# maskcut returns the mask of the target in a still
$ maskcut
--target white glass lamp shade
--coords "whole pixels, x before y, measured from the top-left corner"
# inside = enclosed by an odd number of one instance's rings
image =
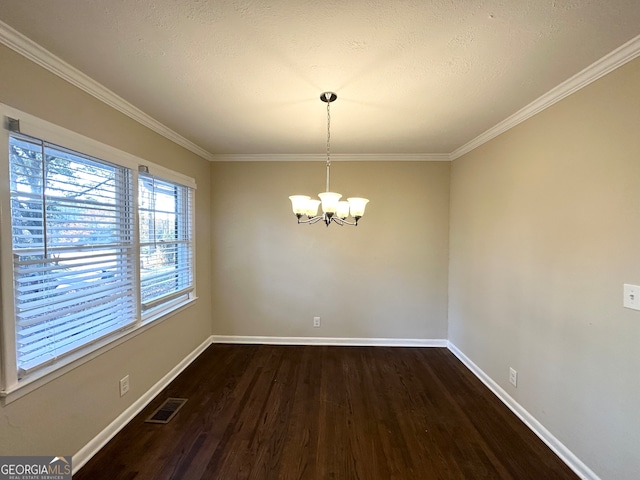
[[[312,199],[308,200],[307,201],[307,207],[306,214],[309,218],[317,216],[318,210],[320,204],[320,200]]]
[[[366,204],[370,201],[365,198],[356,197],[352,197],[347,199],[350,207],[351,216],[355,218],[357,217],[361,217],[364,215]]]
[[[317,194],[321,200],[322,205],[322,209],[324,213],[330,213],[335,214],[337,210],[339,201],[342,196],[341,194],[332,192],[325,192]]]
[[[349,216],[349,212],[350,208],[349,203],[348,201],[339,201],[337,207],[336,216],[343,219]]]
[[[291,200],[292,204],[293,213],[297,215],[306,215],[308,207],[308,202],[311,198],[309,196],[301,195],[293,195],[288,197]]]

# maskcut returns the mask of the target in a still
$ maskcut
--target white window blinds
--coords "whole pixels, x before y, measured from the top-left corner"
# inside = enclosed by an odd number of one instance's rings
[[[104,337],[134,324],[137,317],[137,302],[134,284],[135,273],[132,170],[112,164],[28,137],[12,133],[9,140],[10,158],[10,195],[12,218],[12,240],[14,264],[14,299],[16,323],[16,355],[19,374],[24,375]]]
[[[140,250],[140,277],[142,309],[147,311],[181,297],[187,297],[193,291],[193,245],[191,237],[192,225],[191,226],[192,189],[188,187],[144,173],[140,173],[138,184],[138,199]]]

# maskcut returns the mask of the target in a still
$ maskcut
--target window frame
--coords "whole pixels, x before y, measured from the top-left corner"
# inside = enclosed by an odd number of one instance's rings
[[[2,298],[2,308],[0,312],[0,329],[2,336],[0,347],[0,396],[3,404],[8,404],[31,391],[140,334],[191,305],[197,300],[196,289],[195,195],[196,183],[192,178],[77,133],[0,103],[0,116],[2,123],[0,130],[0,170],[7,179],[0,181],[0,217],[4,226],[11,224],[11,212],[9,170],[9,139],[8,118],[18,119],[20,123],[20,133],[72,150],[84,155],[129,168],[132,174],[132,194],[134,210],[134,266],[133,271],[137,313],[131,329],[116,333],[66,356],[51,365],[42,368],[19,380],[16,356],[16,335],[13,270],[12,228],[0,228],[0,294]],[[187,296],[164,302],[162,307],[143,314],[140,291],[140,244],[138,220],[138,172],[141,165],[150,174],[158,178],[190,188],[190,220],[192,287]]]
[[[185,229],[184,220],[178,221],[180,214],[193,208],[194,201],[192,192],[188,188],[179,193],[181,197],[176,206],[176,220],[179,225],[175,225],[176,236],[169,241],[157,243],[176,244],[176,252],[178,256],[178,244],[187,246],[187,252],[192,259],[194,254],[193,239],[193,212],[187,217]],[[146,301],[141,298],[139,303],[142,319],[160,315],[175,302],[179,303],[181,299],[191,294],[193,287],[187,286],[159,298]],[[138,225],[138,232],[137,246],[141,249],[156,243],[140,237],[140,228],[142,224],[140,210],[152,212],[155,219],[155,213],[162,211],[155,207],[155,196],[154,200],[154,209],[142,209],[140,203],[140,177],[145,178],[153,182],[155,195],[155,182],[157,181],[161,184],[170,184],[175,188],[184,189],[184,186],[149,173],[150,172],[138,170],[138,188],[136,206]],[[140,296],[142,297],[144,288],[143,283],[141,261],[143,256],[141,252],[138,259],[140,265],[138,269],[139,274]],[[195,272],[193,260],[187,273],[193,285]],[[152,234],[155,240],[155,221]],[[180,233],[176,233],[181,232],[185,235],[183,240]],[[182,275],[178,278],[182,279]]]

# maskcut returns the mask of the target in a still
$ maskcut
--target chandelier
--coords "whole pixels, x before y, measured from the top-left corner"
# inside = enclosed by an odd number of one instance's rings
[[[297,218],[299,224],[314,224],[322,220],[328,226],[333,222],[341,226],[346,225],[357,226],[359,219],[364,215],[366,204],[370,201],[365,198],[351,197],[341,201],[341,194],[330,191],[330,168],[331,164],[330,157],[330,104],[338,98],[334,92],[323,92],[320,96],[321,100],[327,104],[327,137],[326,150],[327,154],[326,167],[326,191],[318,194],[319,200],[311,198],[305,195],[293,195],[289,197],[292,203],[293,212]],[[318,208],[321,203],[322,215],[318,215]],[[346,220],[350,214],[354,221]]]

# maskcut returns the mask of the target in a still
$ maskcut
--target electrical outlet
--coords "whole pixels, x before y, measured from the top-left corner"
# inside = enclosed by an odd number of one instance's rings
[[[129,390],[130,386],[129,379],[129,375],[124,376],[119,382],[120,390],[120,395],[121,397],[125,395]]]
[[[517,387],[517,375],[518,375],[516,370],[510,367],[509,372],[509,382],[515,387]]]
[[[632,285],[628,284],[624,284],[623,287],[624,295],[623,302],[623,306],[631,309],[640,310],[640,286]]]
[[[319,328],[321,325],[321,320],[319,316],[315,316],[314,318],[313,316],[313,327],[315,328]]]

